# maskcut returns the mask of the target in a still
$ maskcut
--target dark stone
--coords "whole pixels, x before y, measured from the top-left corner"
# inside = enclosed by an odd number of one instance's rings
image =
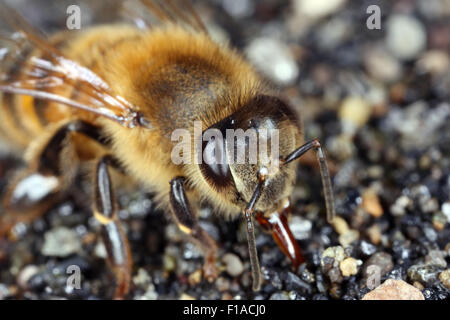
[[[426,288],[422,291],[422,292],[426,300],[442,300],[449,299],[450,295],[449,290],[439,285],[438,285]]]
[[[327,292],[328,288],[328,283],[326,282],[322,273],[320,270],[317,270],[315,275],[316,283],[317,290],[322,293],[323,293]]]
[[[439,281],[438,277],[440,272],[444,269],[440,267],[435,265],[417,264],[419,265],[414,265],[409,268],[407,272],[408,277],[412,281],[418,281],[427,286],[433,285]]]
[[[319,293],[317,294],[315,294],[312,298],[312,300],[329,300],[329,299],[326,295]]]
[[[260,256],[261,260],[261,265],[272,267],[279,263],[284,257],[283,253],[275,247],[267,251],[262,252]]]
[[[298,291],[302,294],[310,295],[312,291],[312,289],[311,285],[304,281],[299,278],[298,276],[291,272],[283,272],[281,275],[283,281],[285,286],[286,290],[291,291]]]
[[[272,286],[279,290],[281,290],[283,287],[282,278],[281,280],[280,274],[276,271],[272,269],[266,268],[268,267],[262,267],[261,270],[262,275],[265,280],[269,282]]]
[[[396,266],[396,267],[385,275],[387,277],[385,278],[400,280],[405,280],[406,276],[406,269],[402,266]]]
[[[364,240],[362,240],[359,245],[359,251],[361,255],[366,256],[370,256],[374,254],[376,252],[377,248],[372,244]]]

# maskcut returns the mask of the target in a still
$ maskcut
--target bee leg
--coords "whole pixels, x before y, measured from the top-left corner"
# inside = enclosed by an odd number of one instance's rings
[[[291,260],[293,268],[296,271],[299,265],[305,261],[298,244],[289,227],[287,219],[290,212],[290,202],[287,200],[282,208],[272,213],[266,218],[261,212],[257,212],[256,219],[263,229],[271,233],[274,240],[285,255]]]
[[[100,135],[97,128],[87,123],[80,121],[74,121],[63,125],[58,129],[40,150],[26,169],[20,171],[12,180],[2,198],[2,203],[5,213],[0,218],[0,237],[8,233],[13,239],[15,237],[11,231],[18,222],[28,223],[36,219],[41,216],[56,203],[61,195],[70,184],[75,174],[75,170],[67,170],[62,162],[62,158],[66,159],[71,156],[67,153],[73,151],[66,142],[72,132],[81,133],[91,138],[101,142]],[[66,157],[62,157],[63,153]]]
[[[131,278],[132,260],[131,253],[127,237],[120,224],[117,212],[117,207],[109,173],[108,166],[114,166],[114,159],[109,156],[104,156],[98,163],[96,169],[95,194],[95,201],[94,216],[101,224],[101,236],[107,252],[108,262],[116,278],[116,286],[114,299],[124,299],[129,290],[129,286]]]
[[[284,159],[281,160],[282,165],[285,165],[299,158],[308,151],[312,149],[316,152],[317,159],[319,164],[322,182],[326,208],[327,212],[327,219],[329,223],[332,223],[335,216],[334,197],[328,167],[326,160],[325,154],[318,139],[314,139],[300,147],[290,154]]]
[[[217,246],[213,238],[199,225],[197,220],[186,196],[183,185],[184,181],[184,177],[178,177],[171,180],[170,200],[176,223],[177,223],[181,231],[188,235],[197,243],[201,246],[205,254],[204,274],[206,279],[210,282],[213,282],[218,275],[215,263],[216,254],[217,250]]]

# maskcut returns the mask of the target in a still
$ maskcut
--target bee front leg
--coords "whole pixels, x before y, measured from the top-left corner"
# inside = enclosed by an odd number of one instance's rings
[[[96,170],[95,193],[95,201],[94,216],[101,224],[101,236],[107,252],[108,262],[116,278],[116,287],[114,299],[123,299],[128,292],[131,278],[132,260],[128,239],[120,224],[117,212],[117,207],[111,182],[108,166],[114,165],[113,159],[109,156],[105,156],[98,162]]]
[[[173,213],[177,224],[181,231],[188,235],[201,246],[205,254],[204,274],[206,279],[210,282],[213,282],[218,275],[215,263],[217,250],[217,246],[214,240],[198,223],[197,219],[192,210],[185,193],[183,184],[185,179],[182,177],[178,177],[171,180],[170,200]]]

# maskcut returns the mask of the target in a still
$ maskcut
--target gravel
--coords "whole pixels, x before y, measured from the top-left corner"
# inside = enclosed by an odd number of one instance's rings
[[[237,255],[230,253],[228,253],[223,256],[222,260],[225,264],[227,273],[231,276],[234,277],[241,275],[244,270],[244,267],[240,259]]]
[[[81,242],[76,232],[73,230],[63,227],[58,227],[49,231],[44,234],[44,243],[41,250],[41,253],[46,256],[66,257],[77,252],[81,249]]]

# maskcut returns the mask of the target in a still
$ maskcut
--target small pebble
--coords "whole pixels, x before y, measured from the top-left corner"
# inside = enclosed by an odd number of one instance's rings
[[[194,297],[185,293],[182,293],[179,299],[180,300],[197,300]]]
[[[339,236],[339,242],[343,247],[347,247],[348,246],[359,239],[359,231],[351,229],[352,230],[349,230],[345,233]]]
[[[420,281],[423,285],[428,286],[435,284],[438,280],[439,273],[443,269],[435,265],[418,264],[412,266],[408,269],[407,274],[410,280],[415,281]]]
[[[270,283],[274,288],[281,290],[283,286],[283,285],[279,272],[276,271],[265,267],[266,266],[262,266],[261,268],[261,272],[264,279]]]
[[[235,277],[239,276],[244,271],[244,267],[242,263],[242,262],[238,256],[232,253],[228,253],[223,256],[222,260],[225,264],[227,273],[232,276]]]
[[[284,273],[283,279],[285,283],[286,289],[287,290],[289,291],[294,290],[299,292],[302,294],[311,294],[312,290],[311,285],[299,278],[298,276],[291,272],[286,272],[288,273]]]
[[[96,245],[94,249],[94,252],[95,256],[102,259],[106,259],[107,257],[107,252],[105,247],[103,241],[97,241]]]
[[[339,299],[341,297],[342,293],[342,288],[340,284],[338,283],[333,283],[330,288],[330,296],[334,299]]]
[[[368,228],[367,228],[366,232],[372,244],[376,245],[380,244],[380,243],[382,239],[382,234],[380,228],[377,224],[374,224],[374,225]]]
[[[45,233],[44,238],[44,243],[41,250],[42,254],[46,256],[66,257],[72,254],[79,252],[81,249],[81,240],[78,235],[74,230],[63,227],[57,227]]]
[[[449,222],[450,224],[450,202],[447,202],[443,203],[441,208],[442,212],[446,217],[447,218],[447,222]]]
[[[435,242],[437,240],[438,236],[438,235],[435,229],[430,226],[424,226],[423,228],[423,232],[427,239],[431,241],[431,242]]]
[[[226,0],[222,2],[222,4],[225,10],[232,16],[236,18],[241,18],[246,17],[252,14],[254,10],[254,3],[250,0]]]
[[[387,46],[396,57],[403,60],[407,60],[415,58],[422,52],[426,45],[426,32],[421,21],[411,16],[402,14],[395,14],[390,16],[389,20],[387,22],[387,31],[386,42]]]
[[[362,198],[362,205],[365,210],[374,217],[377,218],[381,217],[383,214],[383,209],[380,203],[379,197],[375,191],[369,188],[363,193]]]
[[[371,76],[378,80],[388,83],[395,81],[401,77],[403,69],[399,61],[394,57],[386,49],[378,47],[369,47],[366,51],[364,55],[364,59],[365,65],[367,69]]]
[[[327,271],[326,274],[332,284],[340,283],[343,281],[343,277],[339,268],[340,267],[333,267]]]
[[[310,239],[312,227],[312,222],[299,216],[292,216],[289,223],[289,226],[295,239],[300,240]]]
[[[0,283],[0,300],[3,300],[11,296],[11,294],[12,294],[8,288],[5,284]]]
[[[421,282],[415,281],[413,284],[414,287],[421,291],[424,290],[424,286],[420,283]]]
[[[148,286],[151,282],[152,279],[146,270],[140,267],[137,273],[133,278],[133,283],[137,286],[142,286],[140,287]]]
[[[299,270],[300,278],[310,284],[314,283],[315,279],[314,274],[307,269],[305,265],[301,265]]]
[[[370,106],[365,99],[356,96],[352,96],[347,98],[343,101],[339,110],[339,117],[343,124],[343,129],[345,133],[353,134],[355,130],[365,125],[368,121],[371,115],[372,110]]]
[[[412,202],[410,198],[406,196],[402,195],[404,196],[399,197],[395,202],[390,208],[390,211],[393,216],[402,216],[405,214],[406,210],[407,207],[412,204]]]
[[[169,254],[165,253],[163,257],[163,264],[164,270],[170,272],[175,270],[176,266],[176,258]]]
[[[275,292],[277,293],[273,293],[270,297],[269,300],[290,300],[289,294],[285,292]]]
[[[368,293],[364,296],[362,300],[425,300],[424,296],[420,290],[402,280],[398,280],[388,279],[384,283]]]
[[[201,257],[202,255],[201,249],[196,245],[192,242],[189,241],[185,242],[184,243],[183,248],[184,246],[183,254],[183,258],[187,260],[196,259]]]
[[[439,279],[441,282],[446,288],[450,290],[450,269],[447,269],[443,271],[439,274]]]
[[[327,292],[328,288],[328,283],[325,281],[323,273],[319,270],[317,270],[315,275],[316,283],[317,290],[322,293],[323,293]]]
[[[27,289],[29,279],[31,278],[39,272],[39,268],[37,266],[33,265],[28,265],[22,269],[17,278],[17,284],[23,289]]]
[[[304,297],[299,293],[295,291],[290,291],[289,294],[289,299],[292,300],[308,300]]]
[[[192,286],[194,286],[200,283],[202,279],[202,271],[200,268],[189,275],[188,280],[189,284]]]
[[[327,151],[331,154],[338,159],[342,161],[346,160],[350,160],[354,155],[356,151],[355,146],[353,142],[353,136],[356,130],[355,126],[351,122],[346,122],[345,129],[347,133],[339,134],[341,135],[334,136],[329,139]],[[345,182],[341,180],[340,184],[345,184]],[[345,178],[343,175],[340,179]],[[344,174],[348,174],[344,170]],[[350,176],[346,177],[346,178],[350,178]]]
[[[425,263],[429,265],[435,265],[442,268],[446,268],[447,266],[447,261],[446,263],[444,252],[439,250],[431,250],[425,258]]]
[[[224,292],[229,290],[230,288],[230,281],[227,279],[223,277],[218,277],[216,281],[215,280],[215,284],[217,288],[220,292]]]
[[[325,250],[323,251],[322,256],[322,260],[321,264],[323,265],[325,264],[324,259],[327,257],[333,258],[337,263],[340,263],[345,257],[345,252],[342,246],[336,246],[334,247],[329,247]]]
[[[145,292],[142,296],[135,297],[135,300],[157,300],[158,298],[158,294],[155,290],[155,288],[153,284],[150,284]]]
[[[344,277],[350,277],[348,276],[356,275],[358,271],[358,266],[363,263],[362,262],[351,257],[349,257],[340,262],[340,265],[339,265],[341,272]]]
[[[343,6],[346,2],[346,0],[329,0],[325,1],[309,0],[297,0],[293,3],[295,3],[295,7],[298,14],[313,18],[318,19],[333,13]]]
[[[363,239],[360,243],[360,251],[363,255],[368,256],[370,256],[375,253],[377,249],[376,246],[375,246],[368,242],[364,240]]]
[[[432,218],[432,222],[433,226],[437,231],[441,231],[444,230],[445,226],[448,221],[446,216],[441,211],[437,211],[439,212],[434,213]]]
[[[363,277],[366,278],[370,276],[370,272],[371,266],[374,266],[378,269],[376,269],[380,277],[384,275],[393,269],[394,265],[393,262],[392,257],[390,254],[383,252],[378,252],[371,256],[364,264],[362,270]],[[372,268],[372,270],[376,270],[373,267]]]
[[[333,221],[333,226],[336,231],[339,235],[341,235],[349,231],[349,227],[346,221],[342,217],[338,216],[336,216]]]
[[[279,40],[270,38],[255,38],[251,42],[245,50],[248,59],[263,73],[273,81],[281,85],[288,85],[297,79],[299,72],[298,66],[288,46]]]

